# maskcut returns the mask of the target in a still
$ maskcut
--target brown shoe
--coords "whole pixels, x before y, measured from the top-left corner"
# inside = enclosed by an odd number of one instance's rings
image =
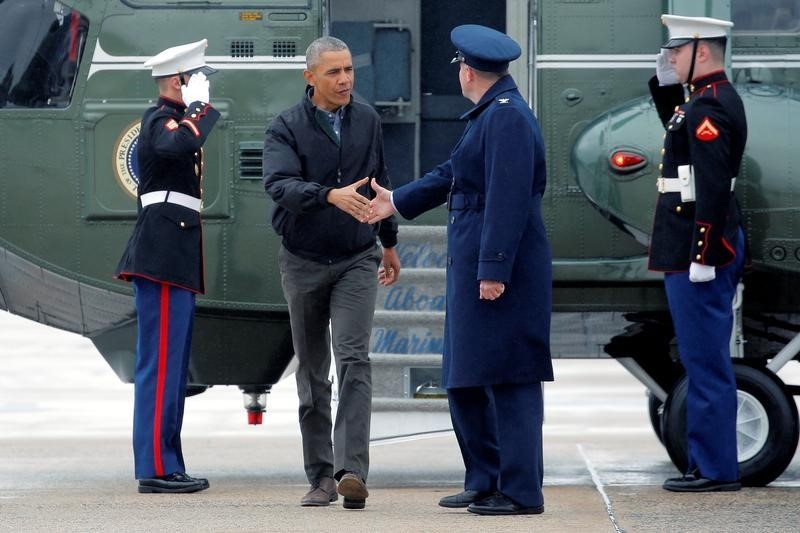
[[[365,501],[369,494],[365,483],[356,473],[348,472],[340,478],[338,486],[338,493],[344,497],[343,508],[348,509],[364,509],[365,505]]]
[[[338,499],[336,480],[330,477],[323,477],[313,482],[309,491],[301,500],[301,506],[327,506]]]

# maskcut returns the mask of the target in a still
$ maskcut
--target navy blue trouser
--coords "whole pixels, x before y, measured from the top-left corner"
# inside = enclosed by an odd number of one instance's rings
[[[142,479],[185,471],[180,436],[183,416],[195,302],[195,293],[167,284],[136,277],[133,279],[138,323],[137,352],[135,374],[135,392],[133,438],[135,465],[135,478]]]
[[[678,343],[680,359],[688,378],[688,389],[686,402],[686,419],[689,465],[689,471],[697,468],[703,477],[720,481],[739,480],[736,433],[737,390],[730,355],[730,339],[733,322],[732,302],[742,273],[744,257],[744,236],[740,230],[736,250],[736,260],[729,265],[716,269],[716,277],[713,281],[696,283],[690,282],[688,272],[665,274],[665,286]]]
[[[465,465],[465,490],[491,491],[496,490],[523,507],[534,507],[543,505],[542,485],[543,481],[542,427],[543,419],[543,406],[542,383],[537,382],[521,384],[504,384],[482,387],[448,388],[448,397],[453,425]]]

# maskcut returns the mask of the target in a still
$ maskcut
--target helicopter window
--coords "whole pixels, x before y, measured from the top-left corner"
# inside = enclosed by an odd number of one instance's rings
[[[734,22],[733,33],[800,33],[800,0],[732,0],[731,4],[732,20]]]
[[[79,12],[53,0],[28,1],[0,0],[0,108],[63,108],[69,106],[88,28],[88,19]]]

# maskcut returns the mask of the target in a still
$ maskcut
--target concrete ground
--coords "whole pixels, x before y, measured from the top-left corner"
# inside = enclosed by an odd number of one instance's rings
[[[662,491],[662,480],[677,473],[651,430],[647,416],[644,388],[612,360],[556,360],[556,382],[545,388],[545,514],[536,516],[484,517],[436,506],[439,497],[461,490],[464,468],[446,416],[379,415],[373,424],[383,432],[416,426],[443,430],[423,437],[375,441],[371,449],[370,494],[365,511],[345,511],[338,502],[327,508],[302,508],[297,504],[306,489],[296,417],[297,404],[292,379],[280,383],[272,392],[263,426],[248,427],[237,389],[220,387],[188,400],[184,428],[184,451],[191,474],[210,478],[211,489],[193,495],[139,495],[132,477],[131,424],[133,386],[121,384],[87,340],[0,313],[0,531],[403,531],[543,531],[572,532],[729,531],[766,532],[797,531],[800,499],[800,458],[796,458],[783,475],[767,488],[747,488],[737,493],[688,495]],[[785,380],[798,384],[797,370]]]

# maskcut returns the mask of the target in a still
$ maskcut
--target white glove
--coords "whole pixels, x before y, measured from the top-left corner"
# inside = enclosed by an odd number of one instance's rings
[[[689,278],[691,282],[707,282],[715,279],[715,266],[703,265],[698,263],[692,262],[689,271]]]
[[[197,72],[191,76],[187,84],[181,86],[181,92],[184,103],[187,107],[190,103],[198,101],[204,103],[208,103],[210,98],[209,91],[209,82],[205,74],[201,72]]]
[[[668,56],[668,50],[662,48],[657,58],[656,65],[656,75],[660,85],[662,86],[669,85],[674,85],[680,83],[674,65],[670,63]]]

